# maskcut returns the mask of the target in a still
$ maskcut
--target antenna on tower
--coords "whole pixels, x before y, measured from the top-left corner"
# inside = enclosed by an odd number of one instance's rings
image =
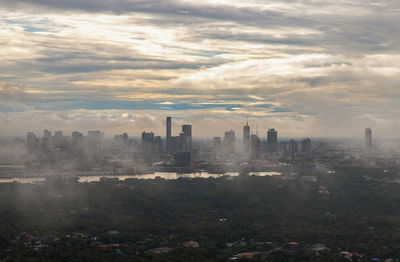
[[[248,127],[248,114],[247,117],[247,124],[246,124]]]
[[[256,134],[258,138],[258,127],[256,123]]]

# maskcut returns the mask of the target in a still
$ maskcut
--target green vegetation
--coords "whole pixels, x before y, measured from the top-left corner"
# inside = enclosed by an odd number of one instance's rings
[[[399,172],[385,173],[376,169],[355,169],[340,170],[333,174],[318,174],[318,182],[314,183],[300,180],[285,180],[269,177],[242,176],[237,178],[165,180],[161,179],[149,180],[130,179],[122,182],[113,180],[93,183],[75,183],[58,180],[39,185],[0,184],[0,261],[224,261],[241,252],[259,251],[261,255],[255,255],[253,260],[280,261],[348,261],[338,253],[345,250],[365,255],[368,260],[373,257],[386,258],[400,258],[400,184],[392,182]],[[330,249],[317,253],[309,248],[316,243],[322,243]],[[151,250],[158,247],[171,247],[168,253],[154,254]],[[183,243],[190,240],[198,241],[200,248],[184,247]],[[298,246],[287,245],[292,241],[299,242]]]

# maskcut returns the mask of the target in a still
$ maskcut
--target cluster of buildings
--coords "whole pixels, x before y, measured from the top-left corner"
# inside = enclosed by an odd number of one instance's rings
[[[45,129],[42,138],[31,132],[27,133],[26,146],[29,156],[39,156],[43,158],[72,159],[88,159],[95,158],[99,159],[104,158],[134,162],[142,166],[157,166],[190,167],[195,163],[205,162],[223,164],[227,162],[232,163],[239,163],[270,159],[276,159],[280,157],[301,158],[310,158],[312,151],[311,140],[307,138],[300,142],[294,140],[278,142],[278,131],[273,128],[268,129],[266,142],[260,139],[258,132],[254,132],[247,122],[243,129],[243,141],[237,141],[235,131],[231,130],[225,132],[223,137],[215,137],[210,141],[193,141],[192,134],[192,126],[185,124],[181,126],[181,132],[177,135],[172,134],[172,117],[166,117],[165,137],[157,136],[153,131],[143,131],[140,138],[130,138],[127,133],[115,135],[113,139],[109,139],[99,130],[90,131],[85,135],[78,131],[72,132],[70,136],[65,136],[61,130],[53,133]]]
[[[300,156],[304,158],[310,158],[312,153],[311,138],[306,138],[299,143],[298,141],[292,139],[288,141],[278,141],[278,131],[273,128],[267,130],[267,140],[262,142],[256,130],[256,134],[251,133],[251,128],[247,122],[243,129],[243,146],[238,146],[236,142],[235,132],[233,130],[227,131],[226,130],[223,141],[220,137],[213,137],[213,143],[214,147],[217,152],[223,152],[225,156],[234,154],[241,150],[244,157],[249,161],[261,159],[284,157],[288,157],[295,158]]]
[[[153,162],[156,160],[162,161],[163,155],[172,155],[175,162],[180,164],[177,166],[188,166],[195,157],[201,155],[207,155],[203,160],[219,161],[229,159],[240,159],[240,161],[250,161],[283,157],[290,157],[294,159],[298,157],[307,158],[311,158],[312,152],[311,139],[307,138],[299,142],[292,139],[289,141],[278,141],[278,131],[273,128],[267,130],[267,141],[262,141],[258,135],[258,130],[255,134],[251,132],[251,128],[247,122],[243,129],[243,137],[242,144],[236,140],[235,131],[231,130],[225,132],[223,137],[214,137],[212,141],[212,147],[207,147],[207,142],[202,145],[198,145],[192,146],[192,125],[182,125],[182,129],[178,136],[172,136],[172,117],[166,117],[166,135],[164,140],[159,136],[155,136],[153,132],[143,132],[141,139],[142,153]]]
[[[43,133],[43,135],[41,139],[31,132],[27,132],[27,141],[26,139],[27,152],[30,154],[45,153],[53,153],[63,151],[65,152],[68,151],[75,154],[77,157],[81,156],[83,152],[87,152],[92,155],[100,155],[102,151],[101,150],[101,144],[104,137],[104,133],[102,133],[98,130],[88,132],[87,136],[85,136],[81,133],[77,131],[72,132],[70,137],[64,135],[62,131],[56,131],[52,136],[52,132],[46,129]]]
[[[331,154],[329,150],[313,144],[310,138],[298,140],[292,139],[278,140],[278,131],[272,127],[266,131],[266,139],[261,139],[257,128],[253,129],[248,122],[243,126],[242,140],[237,138],[234,130],[225,131],[223,137],[215,137],[211,140],[192,139],[192,126],[185,124],[181,126],[181,130],[177,136],[172,133],[172,118],[166,116],[165,137],[155,135],[152,131],[143,131],[140,137],[129,137],[127,133],[108,138],[99,130],[90,131],[85,135],[77,131],[72,132],[70,136],[65,136],[61,130],[53,133],[48,130],[44,130],[42,138],[31,132],[27,133],[26,144],[27,152],[31,159],[37,158],[46,159],[48,163],[55,159],[76,160],[81,162],[85,160],[100,163],[102,169],[109,161],[114,161],[112,171],[119,166],[128,166],[132,169],[139,166],[149,168],[160,167],[164,170],[173,171],[180,168],[187,168],[183,171],[205,170],[213,170],[238,171],[244,166],[250,166],[250,170],[259,170],[272,163],[284,162],[299,163],[310,162],[314,159],[325,159],[327,154]],[[368,153],[372,148],[372,131],[368,127],[365,131],[365,147]],[[257,165],[262,168],[252,168]]]
[[[190,165],[192,158],[192,125],[182,125],[182,129],[178,136],[172,136],[172,118],[167,116],[166,121],[166,136],[163,144],[162,136],[155,136],[153,132],[143,132],[141,138],[141,149],[143,149],[139,153],[143,157],[151,164],[155,161],[162,161],[173,156],[174,165],[180,167],[186,167]],[[138,155],[137,158],[141,158]]]

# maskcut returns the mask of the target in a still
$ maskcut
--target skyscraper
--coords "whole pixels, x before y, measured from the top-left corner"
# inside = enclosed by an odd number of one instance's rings
[[[250,126],[248,124],[248,120],[246,124],[243,128],[243,143],[245,151],[248,152],[248,151],[250,147]]]
[[[52,136],[50,131],[46,129],[45,129],[43,133],[42,144],[42,149],[45,151],[49,150],[51,146]]]
[[[304,139],[301,143],[301,153],[302,153],[304,157],[308,157],[311,156],[312,148],[311,143],[311,139],[309,138]]]
[[[152,132],[143,132],[142,135],[142,146],[144,151],[147,152],[152,152],[154,148],[155,139],[154,137],[154,133]]]
[[[49,130],[45,129],[43,133],[43,138],[51,138],[51,132]]]
[[[298,142],[292,139],[289,142],[289,153],[292,158],[296,158],[295,157],[298,151]]]
[[[171,140],[171,117],[167,117],[166,120],[166,147],[167,153],[172,153]]]
[[[269,129],[267,133],[267,142],[269,145],[276,144],[277,144],[278,140],[277,131],[273,128],[271,129]]]
[[[154,139],[155,148],[157,152],[161,152],[162,150],[162,141],[161,136],[155,136]]]
[[[226,149],[228,153],[234,153],[235,149],[235,132],[232,130],[228,131],[226,131],[224,135],[224,143],[225,149]]]
[[[366,128],[365,131],[365,145],[367,150],[371,150],[372,146],[372,130],[370,128]]]
[[[31,132],[28,132],[27,135],[27,152],[29,153],[33,153],[37,152],[38,148],[39,141],[35,134]]]
[[[220,149],[221,145],[221,137],[214,137],[213,140],[213,144],[214,150],[216,150]]]
[[[126,142],[124,143],[128,142],[129,137],[127,133],[123,133],[122,137],[124,142]]]
[[[84,149],[84,137],[82,133],[77,131],[75,131],[71,133],[71,147],[72,149],[78,157],[83,153]]]
[[[182,127],[183,143],[182,148],[184,152],[191,152],[192,144],[192,126],[190,125],[183,125]]]
[[[278,151],[278,135],[277,131],[273,128],[271,129],[269,129],[267,133],[267,139],[268,149],[271,153],[274,152]]]
[[[259,159],[260,157],[260,145],[261,145],[259,137],[257,135],[253,134],[252,136],[251,134],[251,154],[250,156],[252,160]]]
[[[83,134],[81,132],[75,131],[71,133],[71,144],[74,145],[78,144],[78,143],[82,141],[79,141],[83,139]]]
[[[178,136],[171,136],[170,141],[171,148],[169,149],[171,150],[170,154],[174,154],[178,152],[182,152],[183,148],[183,133],[179,133],[181,134]]]
[[[88,133],[87,137],[88,149],[91,154],[95,154],[97,155],[101,154],[101,150],[102,134],[100,130],[89,130]]]

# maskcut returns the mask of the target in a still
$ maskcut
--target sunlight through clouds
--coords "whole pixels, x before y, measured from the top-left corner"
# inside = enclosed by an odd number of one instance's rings
[[[397,114],[399,106],[400,55],[398,51],[400,40],[398,11],[400,4],[394,1],[382,0],[315,1],[311,0],[291,1],[237,1],[215,0],[198,1],[186,0],[156,1],[126,0],[104,1],[42,1],[26,0],[14,1],[0,0],[0,52],[2,60],[0,67],[0,115],[5,122],[2,133],[15,134],[22,125],[38,128],[53,124],[70,129],[89,123],[111,134],[128,130],[136,135],[149,124],[154,129],[167,114],[191,124],[201,132],[211,136],[226,126],[239,129],[247,115],[262,128],[272,127],[284,129],[283,135],[356,135],[366,126],[384,125],[386,132],[383,136],[393,136],[400,127]],[[205,125],[206,120],[214,125]],[[347,126],[346,131],[338,126]]]

